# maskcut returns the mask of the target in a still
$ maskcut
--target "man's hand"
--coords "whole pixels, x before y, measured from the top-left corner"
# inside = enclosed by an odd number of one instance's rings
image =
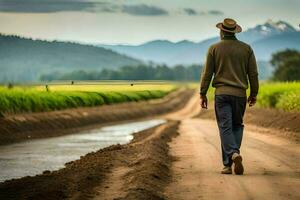
[[[256,101],[256,97],[250,96],[249,95],[247,102],[248,100],[249,107],[251,107],[255,105]]]
[[[208,101],[206,95],[200,95],[200,102],[201,108],[206,109],[207,109],[207,103]]]

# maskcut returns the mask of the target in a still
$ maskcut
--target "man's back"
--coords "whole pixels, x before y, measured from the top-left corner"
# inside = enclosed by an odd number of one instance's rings
[[[225,94],[237,96],[246,96],[246,90],[248,87],[248,77],[251,84],[252,90],[253,95],[256,95],[258,88],[257,81],[257,68],[254,54],[250,46],[236,39],[235,36],[225,36],[221,41],[211,46],[208,51],[206,64],[203,78],[209,79],[212,73],[214,74],[213,87],[216,87],[216,94]],[[205,83],[204,87],[208,86]]]

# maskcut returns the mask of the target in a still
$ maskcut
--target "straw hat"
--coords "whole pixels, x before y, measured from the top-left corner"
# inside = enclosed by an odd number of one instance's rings
[[[238,33],[242,31],[242,30],[241,26],[238,25],[235,20],[229,18],[225,18],[223,22],[217,24],[216,27],[226,32],[234,33]]]

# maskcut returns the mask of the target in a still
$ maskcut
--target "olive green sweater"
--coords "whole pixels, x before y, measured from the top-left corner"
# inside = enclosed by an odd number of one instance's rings
[[[258,75],[256,62],[255,57],[253,51],[250,46],[238,40],[237,40],[235,36],[225,36],[221,41],[211,46],[208,51],[207,56],[205,67],[203,68],[201,80],[200,93],[202,95],[206,95],[208,89],[213,75],[214,75],[212,86],[216,88],[215,93],[217,95],[224,94],[236,96],[245,97],[248,86],[248,79],[250,84],[250,95],[255,97],[257,95],[259,86],[258,79]]]

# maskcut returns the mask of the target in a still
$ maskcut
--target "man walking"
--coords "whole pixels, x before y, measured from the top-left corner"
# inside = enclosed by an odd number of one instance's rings
[[[219,23],[215,26],[220,29],[220,33],[221,41],[211,46],[208,51],[207,55],[206,64],[202,73],[200,91],[200,102],[202,108],[207,109],[207,99],[206,94],[210,84],[213,74],[214,76],[212,86],[216,88],[215,93],[215,112],[221,140],[222,148],[222,156],[224,168],[221,173],[224,174],[232,174],[232,166],[234,163],[234,172],[239,175],[243,174],[244,170],[242,163],[242,158],[240,154],[240,148],[243,135],[243,118],[247,102],[246,91],[248,87],[248,79],[250,84],[250,95],[248,99],[249,106],[253,106],[256,102],[256,98],[259,85],[257,67],[255,57],[253,51],[250,46],[240,41],[235,37],[235,33],[241,32],[242,28],[232,19],[227,18],[221,23]]]

